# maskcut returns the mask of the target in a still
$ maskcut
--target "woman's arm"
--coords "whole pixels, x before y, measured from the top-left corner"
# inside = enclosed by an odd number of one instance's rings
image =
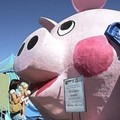
[[[14,89],[13,88],[10,92],[11,100],[13,100],[13,101],[16,105],[19,101],[20,103],[21,98],[23,95],[22,94],[16,95],[16,93]]]
[[[18,96],[14,93],[10,95],[12,96],[11,97],[14,103],[16,104],[20,102],[22,95]]]

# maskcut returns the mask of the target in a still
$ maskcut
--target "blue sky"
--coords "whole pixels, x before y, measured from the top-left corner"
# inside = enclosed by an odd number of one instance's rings
[[[19,47],[26,37],[35,30],[41,27],[38,22],[38,19],[42,16],[44,16],[54,20],[57,22],[59,22],[64,19],[72,15],[76,12],[73,7],[71,3],[71,0],[0,0],[0,61],[2,61],[5,59],[12,53],[16,55],[18,51]],[[105,8],[117,10],[120,10],[120,4],[119,0],[108,0],[106,5],[103,7]]]

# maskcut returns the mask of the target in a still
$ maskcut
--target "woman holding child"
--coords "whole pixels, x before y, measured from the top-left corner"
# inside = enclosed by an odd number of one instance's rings
[[[26,94],[25,95],[26,91],[25,89],[25,92],[22,88],[22,90],[19,89],[21,85],[20,81],[16,79],[13,79],[10,84],[9,89],[9,96],[10,110],[10,115],[12,119],[13,120],[26,120],[26,118],[24,114],[23,115],[24,108],[23,103],[24,105],[23,100],[23,95],[25,98]]]

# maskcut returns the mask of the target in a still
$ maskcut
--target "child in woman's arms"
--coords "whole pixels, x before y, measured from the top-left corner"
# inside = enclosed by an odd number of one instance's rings
[[[21,82],[19,88],[20,93],[24,95],[21,97],[21,102],[23,106],[22,113],[23,118],[25,115],[25,105],[27,105],[29,98],[29,94],[30,96],[31,92],[32,91],[28,90],[28,84],[24,82]]]

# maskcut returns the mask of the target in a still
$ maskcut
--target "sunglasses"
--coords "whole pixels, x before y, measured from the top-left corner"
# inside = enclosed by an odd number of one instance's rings
[[[113,41],[114,43],[120,47],[120,22],[117,22],[110,24],[107,28],[104,34],[105,34],[105,35],[108,39],[109,41]]]

